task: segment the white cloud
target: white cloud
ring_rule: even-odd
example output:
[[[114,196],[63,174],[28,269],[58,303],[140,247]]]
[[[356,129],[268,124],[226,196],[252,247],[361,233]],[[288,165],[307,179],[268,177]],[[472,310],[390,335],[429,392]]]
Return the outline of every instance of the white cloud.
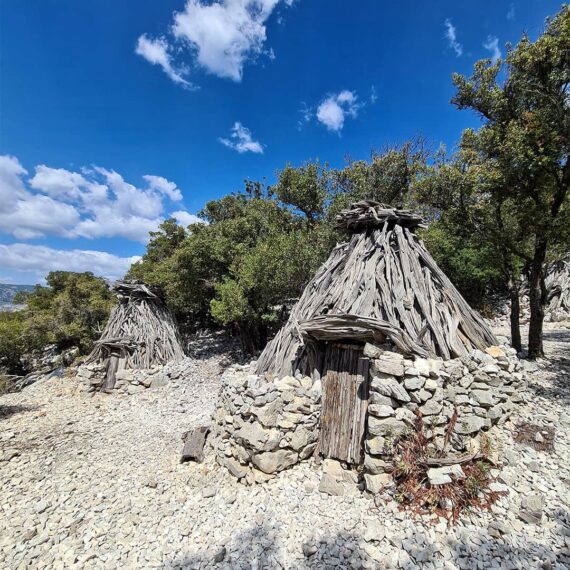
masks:
[[[328,130],[335,132],[340,132],[343,128],[346,117],[349,116],[353,118],[357,116],[360,105],[357,101],[357,95],[353,92],[348,90],[344,90],[337,94],[328,95],[317,108],[316,116],[318,121],[325,125]]]
[[[223,0],[206,5],[200,0],[188,0],[184,10],[174,15],[173,33],[176,38],[189,43],[195,51],[197,63],[208,71],[218,76],[238,81],[242,79],[244,64],[262,53],[266,37],[265,23],[280,0]]]
[[[176,211],[171,213],[171,217],[175,218],[178,223],[183,226],[186,226],[197,223],[207,223],[197,216],[186,211]]]
[[[182,194],[176,184],[163,177],[149,174],[144,176],[146,187],[138,187],[128,182],[117,172],[99,167],[81,169],[81,173],[39,164],[26,189],[25,178],[27,172],[15,157],[0,156],[0,210],[0,233],[10,234],[21,240],[49,236],[98,238],[105,237],[120,237],[146,243],[149,232],[155,230],[168,214],[164,211],[168,202],[181,202]]]
[[[27,194],[23,199],[19,199],[14,202],[14,209],[6,213],[0,213],[0,227],[2,232],[11,234],[19,239],[31,239],[49,235],[66,236],[80,220],[80,214],[74,206],[60,202],[46,196]]]
[[[120,278],[126,273],[132,263],[140,260],[140,256],[122,257],[100,251],[75,249],[71,250],[54,249],[46,246],[15,243],[7,245],[0,244],[0,264],[3,268],[21,272],[30,272],[36,275],[39,279],[43,279],[49,271],[58,270],[81,272],[89,271],[112,280]]]
[[[170,32],[172,37],[153,39],[144,34],[138,40],[136,52],[152,63],[158,65],[176,82],[185,86],[191,86],[184,76],[188,73],[186,67],[173,63],[173,54],[189,53],[194,64],[217,76],[239,82],[242,78],[245,64],[255,60],[263,53],[271,59],[275,58],[273,50],[264,48],[267,38],[266,22],[279,5],[291,6],[294,0],[187,0],[183,10],[175,13]],[[180,45],[186,49],[177,49],[176,42]]]
[[[446,28],[445,37],[447,38],[449,45],[454,51],[457,57],[460,57],[463,53],[463,46],[457,40],[457,34],[456,29],[453,25],[450,19],[446,19],[444,23]]]
[[[182,200],[182,195],[181,191],[177,188],[176,184],[170,181],[165,178],[160,176],[150,175],[144,175],[143,177],[148,183],[150,188],[154,190],[158,191],[169,197],[172,201],[178,201]]]
[[[502,53],[499,47],[499,41],[497,37],[490,35],[484,43],[483,41],[483,47],[491,52],[491,59],[494,64],[502,57]]]
[[[135,53],[140,55],[152,64],[160,66],[167,75],[175,82],[187,88],[191,88],[192,84],[183,77],[187,72],[185,68],[177,69],[173,66],[169,50],[169,46],[167,42],[164,38],[152,39],[143,34],[138,38]]]
[[[18,199],[24,197],[26,192],[21,178],[28,173],[22,166],[17,158],[6,155],[0,157],[0,214],[14,211]]]
[[[262,154],[263,152],[263,146],[258,141],[254,141],[250,130],[242,125],[239,121],[235,123],[231,130],[230,138],[219,138],[219,141],[226,146],[235,150],[239,153],[252,152]]]

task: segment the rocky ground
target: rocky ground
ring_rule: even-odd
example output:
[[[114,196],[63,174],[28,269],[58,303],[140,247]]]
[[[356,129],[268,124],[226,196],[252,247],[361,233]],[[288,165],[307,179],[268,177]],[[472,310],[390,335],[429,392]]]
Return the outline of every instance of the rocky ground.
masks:
[[[529,378],[529,391],[509,422],[497,434],[503,465],[500,478],[510,492],[489,512],[470,514],[451,530],[443,520],[412,519],[392,501],[373,501],[363,496],[329,496],[318,492],[320,469],[311,463],[288,469],[263,485],[245,486],[214,464],[211,458],[203,464],[179,464],[182,433],[192,427],[208,423],[215,406],[222,368],[229,362],[225,352],[209,345],[208,350],[195,349],[181,367],[183,374],[165,386],[132,394],[85,394],[75,377],[46,378],[17,393],[0,397],[0,568],[167,568],[464,568],[570,569],[570,328],[547,325],[546,346],[549,356]],[[555,430],[554,452],[538,451],[512,440],[522,420]]]

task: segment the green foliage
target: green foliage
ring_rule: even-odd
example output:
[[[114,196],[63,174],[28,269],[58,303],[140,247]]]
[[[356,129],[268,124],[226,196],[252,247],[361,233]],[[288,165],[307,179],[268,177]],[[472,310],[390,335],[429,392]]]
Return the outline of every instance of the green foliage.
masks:
[[[23,316],[21,311],[16,312],[0,312],[0,368],[4,368],[11,372],[21,372],[21,357],[25,349]]]
[[[285,204],[291,205],[306,216],[310,223],[314,223],[320,219],[325,212],[326,202],[329,197],[329,187],[330,175],[326,165],[321,167],[318,162],[310,162],[295,169],[289,164],[279,173],[278,182],[273,188],[279,200]]]
[[[479,190],[487,193],[490,206],[496,213],[496,224],[504,237],[504,247],[512,257],[520,257],[529,264],[529,290],[531,313],[529,332],[529,352],[532,357],[542,355],[542,323],[545,303],[544,268],[549,250],[568,247],[570,243],[570,166],[568,159],[570,152],[570,101],[568,96],[570,83],[570,7],[564,4],[559,13],[547,23],[545,32],[534,43],[525,35],[514,48],[509,45],[506,60],[493,63],[489,60],[476,62],[472,77],[453,76],[457,91],[453,101],[458,108],[474,110],[482,118],[483,126],[476,132],[467,129],[461,140],[461,148],[477,158],[486,170],[485,182]]]
[[[46,280],[47,286],[38,286],[26,296],[26,308],[21,311],[9,313],[0,313],[0,365],[6,367],[9,371],[22,372],[22,355],[40,349],[49,344],[55,344],[61,349],[77,346],[83,354],[91,349],[92,343],[98,336],[98,331],[108,316],[111,305],[111,296],[107,282],[89,272],[79,273],[57,271],[49,273]]]
[[[380,152],[374,151],[369,162],[363,160],[352,162],[348,166],[333,173],[334,203],[331,209],[333,213],[348,206],[352,202],[364,199],[372,199],[389,205],[401,207],[415,206],[414,195],[415,186],[425,172],[429,153],[422,139],[416,139],[405,143],[385,148]]]

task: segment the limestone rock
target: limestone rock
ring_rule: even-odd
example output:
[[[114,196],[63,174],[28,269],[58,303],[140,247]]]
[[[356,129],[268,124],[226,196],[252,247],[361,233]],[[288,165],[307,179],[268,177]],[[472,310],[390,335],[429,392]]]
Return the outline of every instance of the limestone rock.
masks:
[[[392,416],[395,414],[395,410],[391,406],[385,405],[373,404],[368,405],[368,412],[369,414],[379,418],[383,418]]]
[[[542,515],[544,507],[544,498],[539,494],[535,493],[522,498],[519,514],[519,517],[524,521],[531,524],[540,524],[542,520]]]
[[[252,456],[252,462],[256,467],[265,473],[270,474],[284,470],[294,464],[298,461],[298,453],[291,451],[293,450],[282,449],[272,452],[266,452],[258,454]]]
[[[376,359],[380,358],[380,357],[384,351],[378,347],[369,343],[365,343],[363,351],[363,355],[367,357],[372,359]]]
[[[371,390],[376,391],[385,396],[392,397],[401,402],[405,403],[410,402],[410,396],[403,387],[394,378],[373,378],[371,384]]]
[[[481,417],[474,415],[459,417],[455,428],[455,432],[461,435],[468,435],[476,433],[480,431],[486,424],[485,420]]]
[[[368,431],[371,436],[394,437],[399,435],[406,430],[406,424],[402,421],[392,418],[379,419],[372,416],[368,417]]]
[[[419,376],[412,376],[404,378],[404,387],[409,391],[414,391],[423,388],[426,382],[426,378]]]
[[[394,360],[377,359],[373,361],[372,368],[372,375],[379,373],[400,377],[404,375],[404,366],[400,363]]]
[[[372,494],[377,494],[381,492],[384,488],[392,483],[392,479],[391,475],[387,473],[371,474],[366,473],[364,476],[366,490]],[[377,539],[381,541],[381,538]]]

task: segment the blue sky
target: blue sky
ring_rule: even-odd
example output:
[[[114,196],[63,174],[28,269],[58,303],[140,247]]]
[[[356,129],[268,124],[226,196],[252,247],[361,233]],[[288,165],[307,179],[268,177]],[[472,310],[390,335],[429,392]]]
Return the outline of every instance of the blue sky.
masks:
[[[402,2],[327,0],[120,0],[1,0],[0,5],[0,282],[36,283],[51,269],[87,270],[116,279],[143,250],[147,232],[174,212],[181,222],[190,222],[206,201],[242,188],[244,178],[274,180],[276,171],[289,162],[296,165],[314,157],[340,167],[347,158],[368,158],[371,149],[420,135],[435,143],[455,144],[463,128],[479,124],[475,116],[450,106],[452,72],[469,73],[475,60],[505,53],[505,42],[516,42],[525,30],[534,38],[542,31],[545,17],[559,11],[560,3],[547,0]]]

